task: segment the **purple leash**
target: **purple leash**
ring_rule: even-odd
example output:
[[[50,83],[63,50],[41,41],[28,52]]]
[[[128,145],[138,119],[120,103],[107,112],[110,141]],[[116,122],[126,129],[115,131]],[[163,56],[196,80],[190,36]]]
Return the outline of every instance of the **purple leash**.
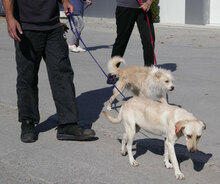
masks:
[[[122,96],[123,96],[124,100],[128,100],[127,99],[123,94],[114,83],[112,80],[105,72],[98,62],[92,54],[82,39],[76,27],[76,25],[71,12],[67,12],[69,13],[69,18],[68,18],[72,33],[75,34],[76,31],[76,33],[79,39],[84,46],[86,50],[95,62],[106,77],[112,84]],[[75,31],[74,33],[73,27],[71,21],[73,22],[74,28],[75,26]]]

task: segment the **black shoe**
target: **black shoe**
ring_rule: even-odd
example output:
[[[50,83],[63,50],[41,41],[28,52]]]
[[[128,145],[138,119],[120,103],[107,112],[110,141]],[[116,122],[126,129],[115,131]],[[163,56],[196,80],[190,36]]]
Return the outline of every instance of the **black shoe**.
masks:
[[[31,121],[27,120],[23,122],[22,121],[21,128],[21,136],[20,138],[22,142],[26,143],[30,143],[35,142],[38,138],[35,128],[35,124]]]
[[[95,131],[91,129],[84,129],[79,126],[80,125],[74,124],[64,124],[62,125],[58,125],[57,132],[57,139],[60,140],[75,140],[80,141],[87,140],[95,136]]]
[[[117,75],[108,74],[108,78],[109,77],[107,80],[107,84],[114,84],[118,81],[118,77],[115,76]]]

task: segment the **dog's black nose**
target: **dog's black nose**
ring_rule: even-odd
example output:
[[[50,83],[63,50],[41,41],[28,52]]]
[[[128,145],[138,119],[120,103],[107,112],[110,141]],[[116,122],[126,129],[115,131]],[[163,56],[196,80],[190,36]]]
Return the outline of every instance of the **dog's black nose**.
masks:
[[[192,147],[190,150],[191,153],[194,153],[195,151]]]
[[[174,86],[173,85],[170,89],[170,91],[173,91],[174,90]]]

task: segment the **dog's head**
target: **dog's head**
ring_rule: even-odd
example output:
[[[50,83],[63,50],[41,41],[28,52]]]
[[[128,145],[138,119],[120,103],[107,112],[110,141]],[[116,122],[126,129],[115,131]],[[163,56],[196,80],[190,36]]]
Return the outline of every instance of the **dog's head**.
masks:
[[[186,140],[187,147],[188,151],[193,153],[197,150],[197,146],[199,141],[202,134],[202,131],[206,129],[206,125],[203,121],[199,120],[187,120],[185,121],[178,121],[175,125],[175,129],[177,137],[179,137],[183,135],[185,136]]]
[[[170,70],[162,69],[161,69],[154,67],[152,70],[152,71],[154,75],[165,91],[170,92],[168,91],[173,91],[174,89],[174,78]]]

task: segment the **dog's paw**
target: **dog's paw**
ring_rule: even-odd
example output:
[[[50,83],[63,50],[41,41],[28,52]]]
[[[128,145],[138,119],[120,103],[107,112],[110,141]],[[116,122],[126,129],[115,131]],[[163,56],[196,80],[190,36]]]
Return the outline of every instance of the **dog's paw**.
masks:
[[[175,173],[176,179],[181,180],[185,179],[183,173],[179,172],[177,173]]]
[[[122,156],[126,156],[126,152],[127,154],[126,150],[121,150],[120,152]]]
[[[164,162],[166,168],[168,169],[172,169],[173,167],[173,166],[169,161],[165,162],[167,161]]]
[[[139,166],[139,163],[135,160],[131,162],[130,162],[132,166],[137,167],[135,166]]]

